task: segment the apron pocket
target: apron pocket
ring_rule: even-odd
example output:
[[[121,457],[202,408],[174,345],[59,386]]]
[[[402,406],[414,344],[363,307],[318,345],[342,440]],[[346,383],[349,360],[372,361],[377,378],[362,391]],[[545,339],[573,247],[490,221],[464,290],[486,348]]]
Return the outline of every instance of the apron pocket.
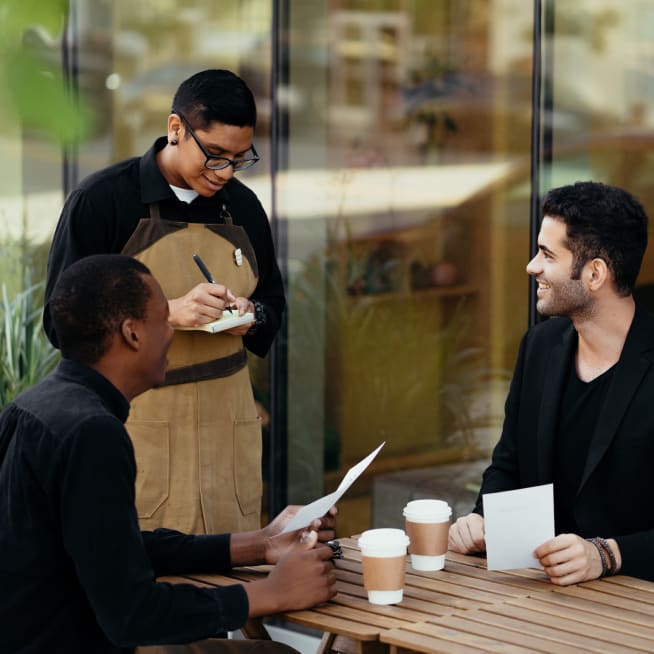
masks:
[[[170,468],[170,430],[168,421],[132,420],[127,426],[134,447],[137,467],[136,488],[136,504],[139,518],[151,518],[155,512],[166,500],[169,494]]]
[[[235,420],[234,425],[234,469],[235,491],[236,497],[243,516],[261,511],[262,486],[261,463],[261,419],[258,417],[251,420]]]

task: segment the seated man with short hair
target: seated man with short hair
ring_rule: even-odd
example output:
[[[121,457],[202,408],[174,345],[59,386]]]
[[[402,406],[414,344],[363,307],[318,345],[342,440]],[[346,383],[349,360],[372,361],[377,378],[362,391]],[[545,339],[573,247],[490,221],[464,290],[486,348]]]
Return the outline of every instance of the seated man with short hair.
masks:
[[[503,430],[484,475],[474,512],[459,518],[449,531],[449,548],[462,553],[486,551],[483,500],[483,494],[553,483],[556,536],[537,547],[534,553],[553,584],[568,585],[618,573],[654,580],[654,516],[650,511],[654,498],[650,474],[654,451],[654,365],[654,317],[634,302],[633,292],[647,245],[648,218],[640,202],[624,189],[588,180],[550,190],[544,200],[537,252],[525,269],[537,281],[537,311],[543,316],[552,317],[528,330],[522,340],[506,405]]]
[[[134,504],[136,469],[133,447],[124,426],[132,398],[163,381],[173,331],[168,322],[168,303],[159,285],[143,264],[123,255],[96,255],[76,262],[63,273],[49,302],[63,357],[54,373],[7,406],[0,416],[0,637],[2,653],[87,654],[131,652],[136,645],[192,642],[243,626],[249,618],[286,610],[301,609],[326,601],[336,593],[331,549],[316,542],[334,537],[333,514],[313,523],[311,531],[278,535],[295,511],[290,507],[262,530],[238,534],[190,536],[164,529],[141,533]],[[214,588],[156,582],[156,576],[200,571],[227,572],[231,566],[251,563],[276,564],[267,578],[243,585]],[[273,641],[260,644],[264,652],[288,649]],[[224,640],[224,648],[234,651],[239,642]]]

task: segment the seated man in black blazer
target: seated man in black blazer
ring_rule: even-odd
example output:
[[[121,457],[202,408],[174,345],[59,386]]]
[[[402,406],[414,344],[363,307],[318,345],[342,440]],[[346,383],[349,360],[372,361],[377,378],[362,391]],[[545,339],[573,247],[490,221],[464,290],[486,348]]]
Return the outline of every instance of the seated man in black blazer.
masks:
[[[61,275],[49,303],[63,358],[54,373],[9,404],[0,415],[0,646],[3,654],[103,654],[132,652],[137,645],[189,643],[242,627],[249,618],[291,609],[303,609],[325,601],[336,593],[332,549],[316,541],[334,538],[334,518],[331,514],[313,523],[311,530],[280,533],[298,508],[288,508],[263,529],[235,534],[189,536],[169,529],[140,532],[134,500],[136,471],[133,447],[124,425],[132,397],[164,381],[172,329],[168,322],[168,303],[161,288],[143,264],[123,255],[97,255],[77,261]],[[157,576],[205,571],[225,572],[232,566],[255,562],[275,564],[266,579],[219,588],[157,582]],[[273,654],[295,652],[281,643],[222,639],[204,645],[224,654],[251,651]]]
[[[537,255],[527,264],[527,272],[537,281],[537,311],[543,316],[558,316],[534,326],[523,337],[506,405],[502,435],[495,448],[473,512],[457,520],[450,529],[449,549],[464,553],[485,551],[482,494],[553,483],[556,537],[538,547],[534,552],[553,584],[568,585],[619,572],[654,581],[654,485],[651,480],[654,451],[654,318],[635,305],[632,294],[647,244],[647,217],[640,203],[623,189],[592,182],[582,182],[551,190],[544,200]]]

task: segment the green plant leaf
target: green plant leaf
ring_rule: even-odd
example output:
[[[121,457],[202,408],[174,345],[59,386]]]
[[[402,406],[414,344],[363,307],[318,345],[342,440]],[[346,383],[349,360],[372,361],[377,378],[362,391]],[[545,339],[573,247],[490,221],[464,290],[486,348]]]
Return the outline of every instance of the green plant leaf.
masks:
[[[42,304],[36,299],[42,296],[43,283],[30,285],[27,277],[25,289],[10,300],[5,284],[3,284],[0,302],[0,409],[17,395],[42,379],[53,369],[59,357],[59,353],[50,345],[41,326]]]
[[[36,25],[42,26],[54,39],[61,33],[69,7],[69,0],[0,0],[0,42],[3,48],[16,47],[20,44],[25,30]]]
[[[88,136],[92,128],[93,116],[86,104],[66,90],[58,60],[59,49],[55,41],[62,33],[69,8],[69,0],[0,0],[0,117],[3,131],[13,130],[17,121],[26,129],[43,131],[64,145],[75,143]],[[40,32],[42,41],[50,41],[45,50],[41,49],[41,54],[28,46],[25,36],[28,29]],[[50,37],[42,38],[44,33]]]
[[[14,110],[19,117],[24,128],[44,130],[62,143],[74,143],[87,136],[91,129],[92,117],[85,104],[76,102],[75,98],[66,92],[60,71],[41,61],[29,52],[20,50],[5,58],[5,81]]]

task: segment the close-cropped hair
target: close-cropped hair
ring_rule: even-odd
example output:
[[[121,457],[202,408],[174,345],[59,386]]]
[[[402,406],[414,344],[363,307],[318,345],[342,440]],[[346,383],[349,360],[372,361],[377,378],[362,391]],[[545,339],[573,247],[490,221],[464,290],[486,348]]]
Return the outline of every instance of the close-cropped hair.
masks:
[[[174,97],[171,112],[183,115],[194,129],[207,129],[211,124],[216,122],[239,127],[255,127],[257,118],[256,106],[253,94],[243,79],[230,71],[221,69],[210,69],[196,73],[181,83]]]
[[[152,274],[144,264],[128,256],[112,254],[101,254],[82,258],[65,270],[57,282],[49,301],[51,316],[62,356],[89,365],[95,364],[108,350],[115,334],[119,332],[124,319],[140,320],[146,318],[147,304],[151,293],[145,277]]]
[[[617,292],[625,297],[633,292],[647,245],[648,235],[648,218],[641,204],[632,194],[621,188],[597,182],[583,181],[550,190],[545,196],[541,214],[561,220],[566,224],[567,245],[573,255],[572,279],[579,279],[584,265],[595,257],[604,260],[612,274]]]

